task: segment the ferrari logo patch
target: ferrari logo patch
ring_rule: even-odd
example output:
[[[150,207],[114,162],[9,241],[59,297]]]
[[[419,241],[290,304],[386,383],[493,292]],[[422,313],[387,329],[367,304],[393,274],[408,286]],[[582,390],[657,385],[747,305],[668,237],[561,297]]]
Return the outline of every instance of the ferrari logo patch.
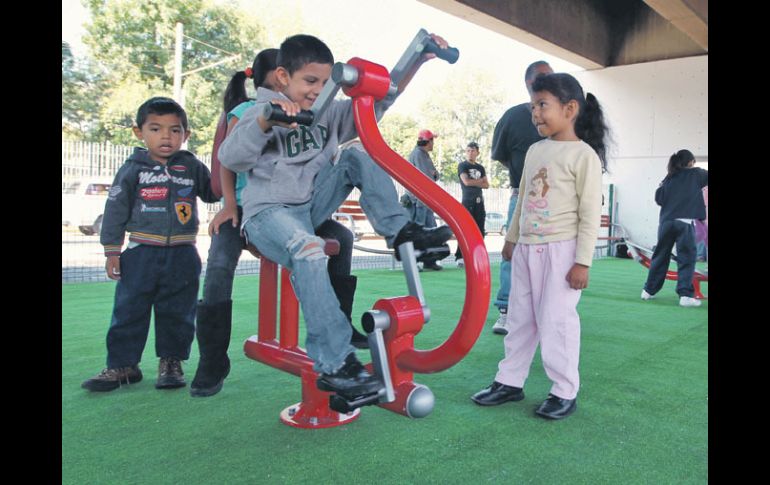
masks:
[[[180,223],[185,224],[191,219],[193,214],[192,205],[187,202],[175,202],[175,208],[178,219]]]

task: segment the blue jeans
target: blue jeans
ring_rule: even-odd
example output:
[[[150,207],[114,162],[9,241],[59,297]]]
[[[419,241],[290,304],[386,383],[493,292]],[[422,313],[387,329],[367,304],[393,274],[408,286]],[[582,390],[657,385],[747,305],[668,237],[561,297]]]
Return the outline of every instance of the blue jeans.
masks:
[[[508,299],[511,286],[511,262],[503,260],[500,265],[500,288],[495,299],[494,304],[499,310],[505,310],[507,313],[508,303]],[[518,195],[512,195],[509,202],[506,227],[510,228],[512,218],[517,203]]]
[[[154,308],[155,317],[156,355],[161,358],[188,359],[195,331],[195,317],[201,262],[194,244],[169,247],[140,245],[123,252],[120,257],[121,278],[117,283],[111,324],[107,334],[107,368],[134,366],[140,362],[149,331],[151,312]]]
[[[679,296],[694,297],[694,287],[692,281],[695,267],[696,255],[695,234],[693,225],[677,220],[669,220],[660,224],[658,230],[658,242],[652,256],[648,277],[644,286],[644,290],[651,295],[655,295],[662,287],[664,283],[674,245],[676,245],[677,253],[677,283],[676,292]]]
[[[219,234],[214,234],[211,238],[211,244],[209,248],[203,291],[203,303],[208,304],[214,304],[230,300],[232,295],[233,280],[238,261],[244,248],[244,241],[240,233],[240,226],[233,227],[232,221],[225,221],[219,228]],[[242,206],[237,207],[239,221],[243,218]]]
[[[240,227],[233,227],[229,220],[220,225],[219,233],[212,236],[209,250],[203,289],[203,303],[212,305],[231,299],[233,283],[236,267],[244,247],[244,241],[240,233]],[[351,270],[353,235],[346,227],[332,220],[327,220],[317,229],[316,233],[319,237],[336,239],[340,244],[339,254],[329,258],[328,267],[329,274],[349,275]],[[238,217],[241,221],[243,214],[242,207],[238,206]]]
[[[332,374],[342,366],[346,357],[356,349],[350,344],[352,330],[346,316],[341,310],[329,278],[322,240],[314,234],[314,229],[321,225],[339,207],[355,186],[361,190],[360,203],[375,230],[387,240],[390,247],[394,238],[408,220],[399,201],[392,180],[368,155],[354,148],[343,151],[337,164],[324,167],[316,177],[314,193],[310,202],[296,206],[277,205],[264,210],[245,222],[244,229],[249,239],[265,257],[293,271],[291,281],[300,303],[307,327],[306,352],[314,362],[314,371]]]

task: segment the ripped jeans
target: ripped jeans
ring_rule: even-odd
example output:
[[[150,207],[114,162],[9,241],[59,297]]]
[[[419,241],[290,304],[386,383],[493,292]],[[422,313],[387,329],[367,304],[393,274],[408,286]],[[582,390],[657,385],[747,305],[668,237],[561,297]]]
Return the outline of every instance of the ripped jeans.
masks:
[[[276,205],[263,210],[247,220],[242,227],[248,238],[265,257],[292,271],[291,281],[300,304],[307,328],[305,347],[308,355],[314,362],[314,371],[324,373],[333,373],[342,366],[347,355],[356,350],[350,343],[352,330],[346,317],[340,309],[338,300],[331,285],[327,268],[327,257],[323,251],[324,240],[314,235],[314,230],[330,217],[355,187],[361,190],[360,202],[375,230],[391,244],[398,232],[408,221],[390,177],[363,152],[353,147],[343,151],[337,164],[329,165],[320,171],[315,180],[315,189],[311,201],[297,206]]]

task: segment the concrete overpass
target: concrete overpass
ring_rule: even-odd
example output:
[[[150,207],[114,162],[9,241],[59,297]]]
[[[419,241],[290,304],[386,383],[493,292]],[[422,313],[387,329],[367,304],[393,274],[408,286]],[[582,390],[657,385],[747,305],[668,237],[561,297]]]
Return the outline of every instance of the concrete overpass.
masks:
[[[423,3],[491,30],[587,69],[595,69],[708,54],[708,0],[418,0]]]

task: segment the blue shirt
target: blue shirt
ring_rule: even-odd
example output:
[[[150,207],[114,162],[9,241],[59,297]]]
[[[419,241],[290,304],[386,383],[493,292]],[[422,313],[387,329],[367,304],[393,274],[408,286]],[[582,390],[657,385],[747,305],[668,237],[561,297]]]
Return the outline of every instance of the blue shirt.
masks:
[[[238,105],[229,112],[227,114],[227,123],[229,124],[232,118],[236,117],[240,120],[246,109],[256,104],[256,101],[252,100],[248,100]],[[241,173],[236,173],[235,194],[237,205],[242,206],[241,199],[241,194],[247,183],[247,174],[243,172]]]

